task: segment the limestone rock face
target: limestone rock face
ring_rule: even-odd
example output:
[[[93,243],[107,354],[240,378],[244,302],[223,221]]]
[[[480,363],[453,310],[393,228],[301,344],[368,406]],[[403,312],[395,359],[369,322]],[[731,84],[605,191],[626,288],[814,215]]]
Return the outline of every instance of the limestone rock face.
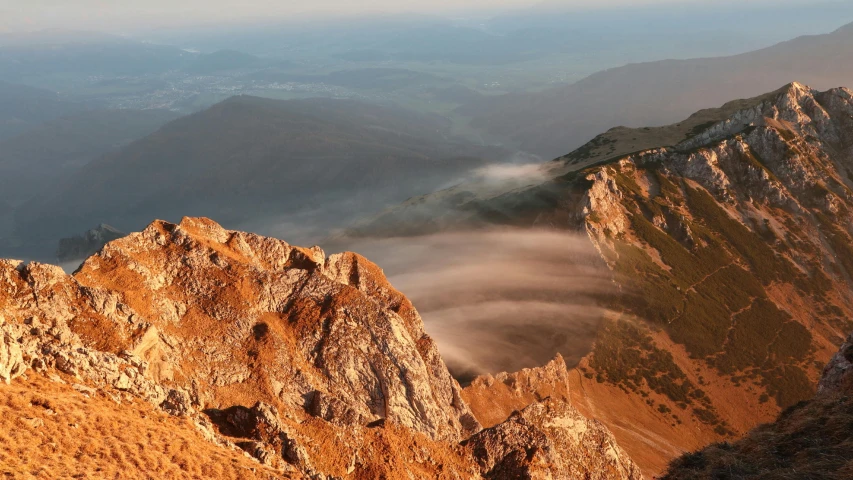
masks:
[[[484,427],[490,427],[502,422],[517,410],[521,410],[532,404],[549,398],[570,402],[569,390],[568,371],[563,357],[558,353],[554,360],[541,367],[524,369],[518,372],[510,373],[503,372],[495,375],[483,375],[475,378],[463,391],[463,397],[470,406],[477,419]]]
[[[147,364],[131,355],[119,355],[87,346],[75,329],[87,333],[94,323],[108,322],[96,309],[87,290],[82,288],[58,267],[34,263],[27,265],[12,261],[0,261],[0,306],[6,321],[0,325],[0,375],[5,374],[4,379],[11,379],[31,368],[40,372],[52,368],[77,379],[84,380],[102,388],[108,387],[128,392],[158,405],[167,397],[167,390],[145,376]],[[110,334],[103,331],[105,337]]]
[[[630,479],[642,479],[641,471],[618,446],[609,431],[599,422],[588,420],[566,402],[550,398],[533,404],[514,414],[503,423],[474,435],[467,443],[477,461],[485,478],[496,479],[515,478],[538,479],[558,479],[581,478],[593,480]]]
[[[26,368],[22,355],[22,351],[16,339],[11,336],[8,332],[4,332],[0,338],[0,379],[7,384],[13,379],[19,376],[25,372]]]
[[[165,384],[195,393],[208,407],[223,408],[239,403],[241,391],[249,390],[294,418],[300,418],[318,394],[339,399],[363,421],[388,420],[437,439],[457,440],[479,428],[460,396],[460,388],[446,370],[431,339],[424,332],[420,317],[405,297],[390,286],[379,268],[356,254],[343,254],[327,259],[319,248],[303,249],[278,240],[227,230],[207,219],[185,219],[179,226],[157,221],[143,231],[111,243],[85,262],[74,278],[82,285],[118,293],[116,311],[131,311],[126,320],[118,319],[113,327],[117,337],[104,347],[113,351],[138,351],[150,365],[159,365],[158,375]]]
[[[484,477],[497,479],[508,478],[549,479],[576,478],[601,479],[642,479],[640,470],[618,445],[609,430],[599,422],[587,419],[570,405],[569,379],[566,365],[559,353],[555,359],[542,367],[525,369],[512,373],[502,373],[477,377],[463,390],[463,395],[482,424],[488,427],[465,442],[479,466]]]
[[[326,256],[321,249],[293,247],[280,240],[227,230],[207,219],[187,218],[178,225],[157,221],[143,231],[109,243],[70,277],[57,267],[0,260],[0,378],[7,382],[29,369],[70,385],[84,396],[105,396],[119,405],[130,397],[144,399],[171,415],[189,421],[208,442],[243,452],[279,472],[312,478],[493,478],[500,468],[551,474],[555,479],[574,472],[604,471],[594,478],[619,478],[627,463],[592,422],[578,435],[576,422],[587,422],[563,402],[568,396],[566,365],[560,357],[542,368],[477,380],[480,389],[467,396],[497,405],[495,423],[503,422],[513,409],[528,408],[465,447],[459,443],[482,430],[458,383],[451,377],[413,304],[390,285],[379,267],[355,253]],[[533,447],[543,452],[537,460],[557,462],[550,466],[521,464],[517,453]]]

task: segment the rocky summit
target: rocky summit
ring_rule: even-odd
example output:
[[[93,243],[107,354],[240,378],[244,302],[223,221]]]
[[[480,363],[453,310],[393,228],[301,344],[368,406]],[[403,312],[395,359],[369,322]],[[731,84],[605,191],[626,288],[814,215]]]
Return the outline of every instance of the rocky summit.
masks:
[[[148,466],[125,462],[127,454],[115,453],[128,433],[116,425],[130,425],[151,437],[155,429],[168,424],[185,452],[203,452],[204,458],[189,459],[164,447],[163,454],[149,452],[163,475],[188,478],[206,472],[197,465],[214,461],[213,472],[224,478],[562,478],[639,479],[641,474],[604,425],[584,417],[568,402],[565,365],[561,359],[537,372],[499,375],[488,382],[506,386],[523,380],[549,396],[523,397],[492,391],[480,381],[478,390],[463,391],[447,369],[412,303],[390,285],[379,267],[354,252],[328,256],[319,248],[299,248],[273,238],[226,230],[207,218],[186,218],[179,224],[156,221],[142,231],[109,243],[70,276],[56,266],[7,260],[0,262],[0,373],[3,416],[18,417],[17,411],[27,411],[26,429],[7,438],[1,458],[6,475],[61,475],[120,469],[122,478],[149,478]],[[60,439],[79,438],[78,428],[119,439],[105,453]],[[513,399],[511,405],[476,412],[468,404],[484,405],[504,397]],[[73,465],[55,466],[57,458],[75,458]],[[490,425],[485,431],[477,415]],[[80,426],[90,418],[98,424]]]

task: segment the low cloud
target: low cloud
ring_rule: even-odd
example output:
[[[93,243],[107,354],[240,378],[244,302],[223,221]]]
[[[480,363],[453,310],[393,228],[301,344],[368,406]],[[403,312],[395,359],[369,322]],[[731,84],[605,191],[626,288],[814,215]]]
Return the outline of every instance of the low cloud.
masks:
[[[393,285],[412,300],[424,319],[427,331],[437,342],[443,357],[456,376],[464,380],[476,374],[512,371],[544,364],[559,351],[571,366],[591,351],[599,323],[607,311],[601,306],[613,290],[610,274],[587,237],[576,233],[545,231],[494,230],[363,241],[347,246],[382,266]]]
[[[488,181],[497,181],[516,180],[524,182],[545,182],[549,177],[541,162],[539,163],[517,164],[502,163],[490,165],[472,170],[472,175],[477,179]]]

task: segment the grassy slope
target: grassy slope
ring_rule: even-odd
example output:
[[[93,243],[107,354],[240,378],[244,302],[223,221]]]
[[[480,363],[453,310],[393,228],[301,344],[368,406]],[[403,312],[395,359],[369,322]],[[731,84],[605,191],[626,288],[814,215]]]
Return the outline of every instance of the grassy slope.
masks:
[[[250,479],[288,478],[280,473],[269,470],[235,450],[215,446],[203,438],[189,421],[167,415],[141,400],[124,397],[121,405],[100,394],[86,395],[75,390],[69,384],[55,383],[31,372],[30,379],[18,379],[10,385],[0,385],[0,442],[4,446],[0,453],[0,474],[10,478],[105,478],[139,479],[162,478],[187,479],[199,478]]]
[[[853,400],[848,389],[831,395],[824,395],[807,402],[800,403],[784,411],[776,422],[760,426],[739,441],[718,443],[676,459],[662,478],[666,480],[697,480],[727,478],[735,478],[744,480],[761,479],[793,480],[798,479],[825,480],[837,480],[853,478],[853,458],[850,454],[853,444]]]

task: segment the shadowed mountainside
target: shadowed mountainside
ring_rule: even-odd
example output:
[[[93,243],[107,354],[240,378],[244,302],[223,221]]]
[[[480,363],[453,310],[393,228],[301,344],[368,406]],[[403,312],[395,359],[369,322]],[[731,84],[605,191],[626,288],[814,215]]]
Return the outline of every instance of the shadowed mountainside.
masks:
[[[57,180],[71,175],[86,164],[107,153],[118,149],[153,132],[166,123],[177,118],[178,114],[163,110],[94,110],[51,120],[34,127],[19,135],[0,142],[0,198],[13,205],[19,205],[34,197],[49,194]]]
[[[15,136],[43,122],[84,111],[84,105],[60,99],[56,93],[42,89],[0,81],[0,140]]]
[[[427,192],[487,161],[483,158],[503,157],[503,150],[472,145],[449,136],[449,124],[439,117],[421,115],[402,110],[346,100],[317,99],[281,101],[242,96],[232,98],[202,112],[175,120],[151,135],[89,164],[57,185],[51,192],[24,205],[17,213],[19,232],[29,238],[54,244],[57,238],[84,230],[94,224],[108,223],[126,231],[138,228],[153,217],[173,219],[189,213],[213,216],[232,224],[291,214],[312,214],[305,224],[331,224],[353,214],[405,199],[413,191]]]

